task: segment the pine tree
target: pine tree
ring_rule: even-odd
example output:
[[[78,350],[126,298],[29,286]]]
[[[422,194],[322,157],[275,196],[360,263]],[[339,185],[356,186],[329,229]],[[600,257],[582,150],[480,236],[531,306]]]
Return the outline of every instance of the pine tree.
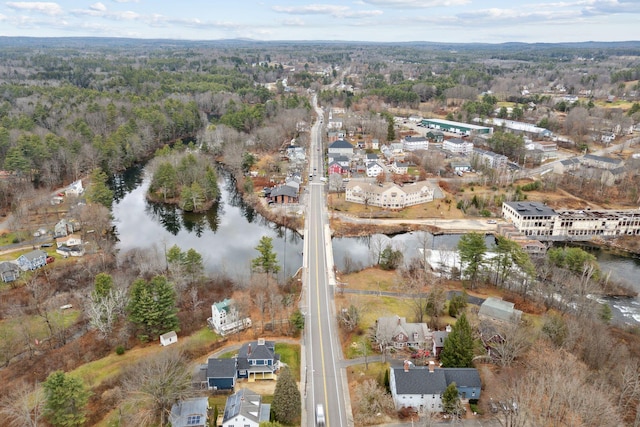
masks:
[[[484,238],[484,236],[479,233],[473,232],[462,236],[458,244],[458,252],[459,250],[461,264],[464,265],[464,273],[470,278],[472,290],[476,283],[480,270],[484,262],[484,256],[487,250],[486,244]]]
[[[455,382],[451,382],[447,387],[443,393],[442,396],[443,411],[450,414],[459,412],[460,407],[460,403],[459,394]]]
[[[101,204],[110,209],[113,202],[113,192],[107,185],[107,175],[99,168],[97,168],[92,171],[90,178],[91,184],[87,191],[87,198],[89,202]]]
[[[440,359],[444,367],[455,368],[461,368],[472,367],[473,354],[474,350],[474,345],[471,327],[464,313],[462,313],[452,328],[452,330],[445,340],[443,349],[440,355]]]
[[[294,425],[299,421],[301,414],[301,396],[295,381],[288,367],[284,367],[279,374],[274,393],[274,397],[271,407],[274,414],[275,421],[288,425]]]
[[[94,296],[97,301],[101,300],[109,295],[109,293],[113,288],[113,279],[111,275],[107,273],[102,272],[97,274],[94,280]]]
[[[138,279],[134,281],[131,287],[128,309],[130,321],[137,325],[145,335],[156,337],[164,333],[174,330],[178,330],[179,322],[177,317],[176,298],[176,294],[173,285],[163,276],[156,276],[148,282],[143,279]]]
[[[255,249],[260,252],[260,256],[252,260],[252,268],[255,270],[260,270],[266,273],[276,273],[280,270],[280,266],[278,265],[277,256],[273,250],[272,238],[265,236],[263,236]]]
[[[45,393],[45,416],[53,426],[71,427],[84,425],[86,421],[86,407],[90,393],[85,387],[81,379],[68,376],[63,371],[56,371],[49,375],[43,385]]]

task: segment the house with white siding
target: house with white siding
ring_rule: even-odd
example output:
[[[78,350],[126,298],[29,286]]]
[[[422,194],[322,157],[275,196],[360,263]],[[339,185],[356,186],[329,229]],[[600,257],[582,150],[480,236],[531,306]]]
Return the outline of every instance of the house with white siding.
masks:
[[[474,148],[474,144],[459,138],[453,138],[449,139],[445,139],[443,142],[442,148],[452,153],[459,154],[471,154]]]
[[[403,368],[390,368],[389,383],[392,396],[396,409],[410,408],[418,413],[435,412],[443,412],[442,395],[450,383],[455,383],[459,396],[463,401],[480,398],[482,385],[478,371],[474,368],[436,368],[432,361],[428,367],[413,367],[411,362],[405,360]]]

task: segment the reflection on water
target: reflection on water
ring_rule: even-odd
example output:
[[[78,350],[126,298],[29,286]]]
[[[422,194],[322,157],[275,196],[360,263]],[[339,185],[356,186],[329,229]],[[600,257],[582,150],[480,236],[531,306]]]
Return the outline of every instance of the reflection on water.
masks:
[[[137,173],[123,174],[112,180],[118,187],[119,197],[114,204],[113,211],[114,223],[119,237],[118,250],[123,254],[132,249],[153,247],[168,248],[176,244],[185,251],[192,247],[202,255],[206,270],[210,273],[220,272],[242,280],[248,280],[251,260],[259,255],[255,248],[263,235],[273,238],[274,251],[282,268],[281,277],[294,274],[302,264],[302,238],[298,233],[275,224],[267,220],[250,207],[243,203],[242,198],[235,189],[235,183],[230,175],[222,170],[218,170],[221,195],[219,202],[208,212],[200,214],[183,212],[176,206],[150,202],[145,197],[150,181],[150,177],[144,177],[144,170],[140,168]]]

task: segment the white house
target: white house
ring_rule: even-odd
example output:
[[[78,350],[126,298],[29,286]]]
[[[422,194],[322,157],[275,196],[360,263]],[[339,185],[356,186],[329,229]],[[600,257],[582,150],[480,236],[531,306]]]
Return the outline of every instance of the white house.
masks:
[[[402,140],[403,144],[403,148],[405,151],[428,150],[429,145],[429,141],[425,137],[421,136],[407,136]]]
[[[408,172],[408,162],[396,161],[392,163],[391,168],[394,173],[399,174],[407,174]]]
[[[352,144],[347,141],[343,139],[338,139],[329,145],[328,150],[328,155],[332,155],[332,154],[341,156],[345,156],[349,158],[353,157],[353,151],[354,149]]]
[[[384,172],[384,168],[377,162],[371,162],[366,165],[366,175],[371,178],[373,177],[377,177],[379,175]]]
[[[487,318],[496,321],[508,322],[519,321],[523,312],[514,308],[514,303],[510,302],[494,297],[488,297],[481,305],[477,315],[481,318]]]
[[[349,202],[381,207],[391,209],[401,209],[410,206],[416,205],[433,201],[435,190],[428,181],[420,181],[402,186],[390,182],[379,184],[350,181],[345,188],[345,200]]]
[[[82,245],[82,240],[80,236],[76,234],[70,234],[64,237],[60,237],[56,239],[56,243],[57,247],[65,246],[69,247],[78,246]]]
[[[167,346],[172,344],[177,343],[178,339],[177,335],[175,331],[171,331],[169,332],[161,335],[159,339],[160,339],[160,344],[163,346]]]
[[[65,190],[65,195],[68,196],[79,196],[83,194],[84,193],[84,189],[81,180],[77,180],[68,186]]]
[[[444,139],[442,148],[453,153],[460,154],[470,154],[473,150],[474,146],[473,143],[463,140],[459,138],[453,138],[449,139]]]
[[[436,368],[434,364],[430,363],[429,368],[411,368],[411,362],[405,360],[403,368],[390,368],[389,385],[396,410],[404,408],[411,408],[419,413],[432,412],[442,412],[442,394],[450,383],[455,383],[460,399],[479,399],[481,392],[481,382],[478,372],[475,368]]]
[[[224,336],[231,333],[237,332],[251,326],[251,320],[249,317],[245,318],[241,318],[236,306],[235,301],[227,298],[220,302],[214,303],[212,306],[212,317],[208,319],[209,325],[213,328],[215,332]]]

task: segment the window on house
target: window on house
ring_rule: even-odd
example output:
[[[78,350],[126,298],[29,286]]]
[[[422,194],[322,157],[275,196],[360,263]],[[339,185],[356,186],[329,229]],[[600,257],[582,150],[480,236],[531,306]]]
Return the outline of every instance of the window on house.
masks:
[[[193,425],[197,425],[201,424],[201,416],[199,415],[192,415],[187,417],[187,426]]]

